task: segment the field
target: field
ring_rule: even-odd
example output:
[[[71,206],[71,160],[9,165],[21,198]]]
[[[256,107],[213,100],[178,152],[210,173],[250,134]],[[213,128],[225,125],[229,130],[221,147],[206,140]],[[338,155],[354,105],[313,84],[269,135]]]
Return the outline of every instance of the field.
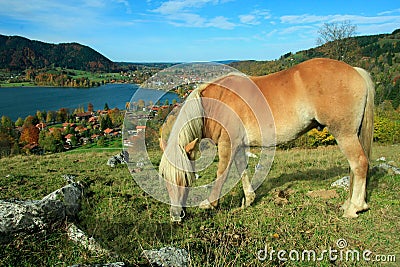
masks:
[[[21,199],[39,199],[66,184],[61,175],[70,173],[87,186],[82,210],[76,224],[94,238],[105,248],[114,252],[110,255],[93,253],[74,243],[67,238],[65,229],[70,222],[65,222],[46,231],[29,236],[17,236],[11,243],[0,246],[0,266],[65,266],[88,263],[101,263],[123,261],[129,266],[147,266],[148,262],[142,255],[143,249],[153,249],[170,246],[186,249],[190,253],[190,266],[368,266],[372,264],[363,259],[363,252],[368,250],[373,253],[368,258],[394,261],[395,255],[397,262],[377,263],[386,266],[398,266],[400,261],[400,240],[397,233],[400,228],[400,201],[398,194],[400,187],[400,176],[381,172],[374,172],[368,182],[368,199],[371,209],[355,219],[342,218],[340,207],[348,193],[345,189],[329,187],[331,183],[347,174],[348,168],[346,160],[335,145],[316,149],[302,149],[280,150],[276,152],[274,164],[267,178],[257,191],[256,201],[246,209],[240,208],[243,195],[240,184],[222,198],[218,209],[208,211],[197,208],[187,208],[185,220],[179,224],[169,222],[169,205],[158,202],[140,189],[124,165],[112,169],[106,164],[108,157],[120,153],[118,149],[93,149],[41,156],[18,156],[0,159],[0,199],[16,198]],[[372,164],[377,165],[376,158],[384,157],[399,167],[400,161],[399,146],[388,146],[374,145]],[[310,191],[334,189],[338,194],[328,199],[306,195]],[[303,250],[316,252],[316,259],[301,259]],[[346,251],[361,253],[359,262],[351,255],[346,259]],[[155,159],[153,163],[158,164],[160,156],[159,151],[150,151]],[[347,245],[340,250],[336,242],[343,238]],[[214,166],[203,175],[203,178],[214,174]],[[338,250],[330,259],[327,251]],[[288,261],[280,261],[278,256],[286,257]]]

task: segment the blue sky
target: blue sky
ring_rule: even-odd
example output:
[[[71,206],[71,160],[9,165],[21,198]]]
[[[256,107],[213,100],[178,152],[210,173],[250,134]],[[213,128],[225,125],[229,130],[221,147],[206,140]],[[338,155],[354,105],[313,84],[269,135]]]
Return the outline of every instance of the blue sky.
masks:
[[[400,2],[396,0],[354,0],[323,0],[319,1],[309,0],[280,1],[270,0],[266,1],[256,0],[172,0],[166,1],[144,0],[0,0],[0,34],[9,35],[20,35],[28,38],[52,43],[69,42],[77,42],[90,46],[114,61],[143,62],[182,62],[239,59],[269,60],[279,58],[282,54],[315,47],[319,29],[323,23],[348,20],[357,27],[357,35],[389,33],[400,27]]]

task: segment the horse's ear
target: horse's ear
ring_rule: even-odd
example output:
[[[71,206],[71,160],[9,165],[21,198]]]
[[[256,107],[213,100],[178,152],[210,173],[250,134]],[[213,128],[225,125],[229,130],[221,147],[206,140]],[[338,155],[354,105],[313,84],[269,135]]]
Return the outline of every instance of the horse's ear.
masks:
[[[191,153],[195,147],[198,141],[198,138],[196,138],[196,139],[192,141],[185,146],[185,149],[186,153]]]

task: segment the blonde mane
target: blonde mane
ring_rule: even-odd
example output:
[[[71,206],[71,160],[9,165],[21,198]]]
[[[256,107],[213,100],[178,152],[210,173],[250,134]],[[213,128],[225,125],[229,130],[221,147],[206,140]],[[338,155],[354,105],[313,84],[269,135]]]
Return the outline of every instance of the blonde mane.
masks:
[[[195,178],[194,167],[185,150],[185,146],[197,138],[199,141],[202,137],[203,131],[203,122],[204,112],[201,100],[201,91],[207,86],[201,86],[190,94],[183,105],[172,127],[159,167],[159,172],[161,176],[168,179],[168,181],[179,186],[191,186],[192,182]]]

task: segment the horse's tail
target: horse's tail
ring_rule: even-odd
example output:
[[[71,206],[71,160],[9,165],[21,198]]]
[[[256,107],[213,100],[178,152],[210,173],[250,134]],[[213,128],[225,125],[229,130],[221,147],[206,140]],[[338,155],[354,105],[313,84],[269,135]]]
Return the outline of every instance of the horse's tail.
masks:
[[[191,143],[195,140],[199,140],[202,138],[203,130],[204,111],[201,99],[201,92],[202,88],[195,90],[189,95],[181,109],[172,127],[159,167],[159,172],[162,177],[173,184],[180,186],[190,186],[195,178],[194,167],[188,156],[186,149],[187,145]]]
[[[374,101],[375,93],[374,84],[368,72],[361,68],[355,68],[357,71],[363,78],[366,84],[367,90],[367,95],[363,118],[362,121],[359,133],[359,139],[363,147],[365,153],[369,160],[371,159],[371,154],[373,138],[374,126]]]

